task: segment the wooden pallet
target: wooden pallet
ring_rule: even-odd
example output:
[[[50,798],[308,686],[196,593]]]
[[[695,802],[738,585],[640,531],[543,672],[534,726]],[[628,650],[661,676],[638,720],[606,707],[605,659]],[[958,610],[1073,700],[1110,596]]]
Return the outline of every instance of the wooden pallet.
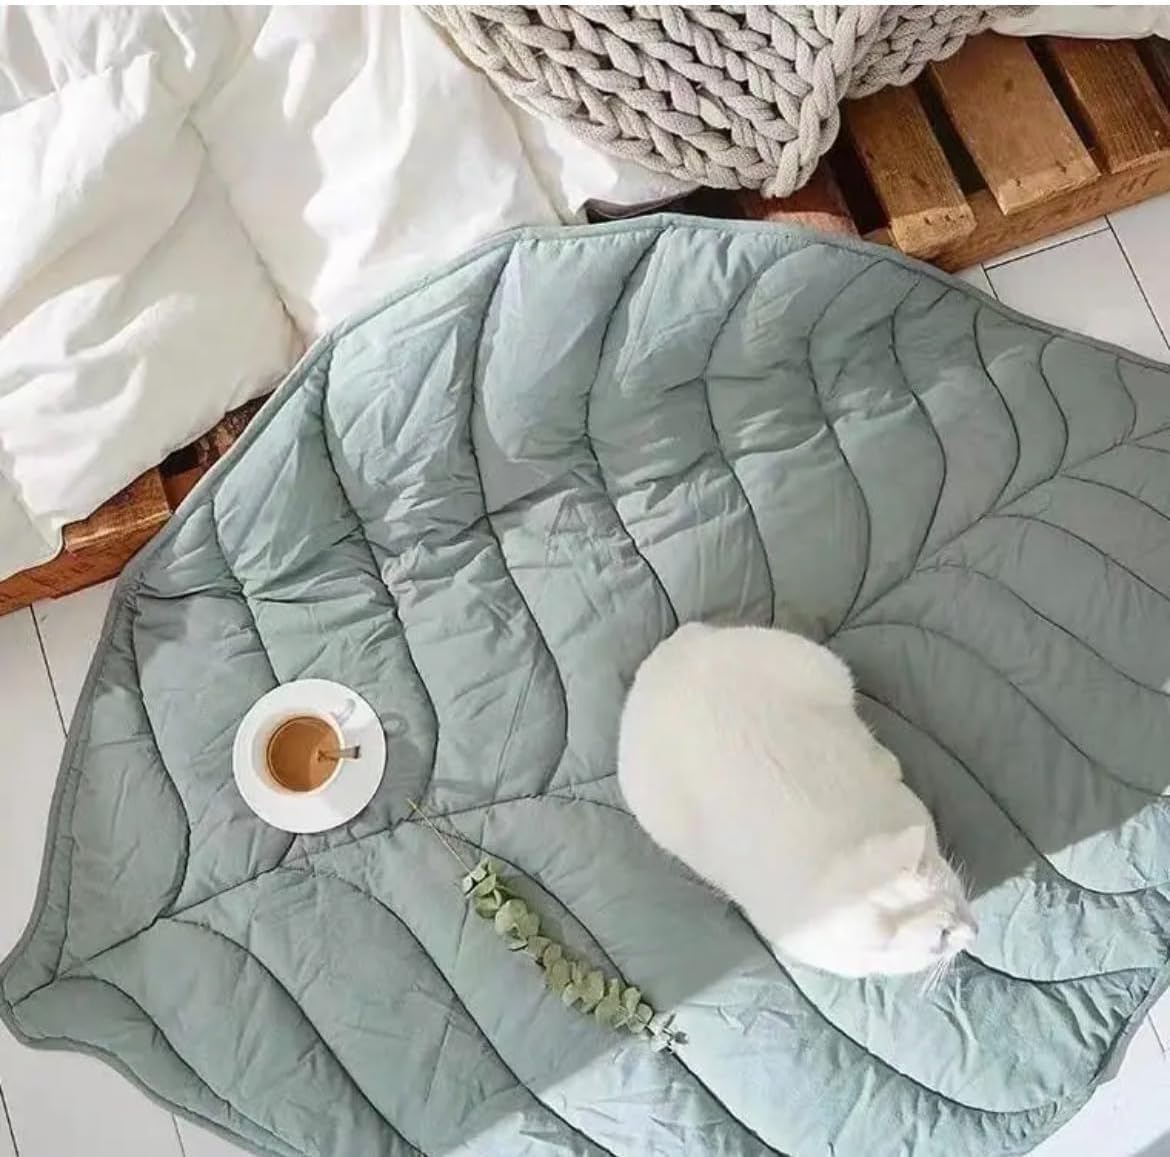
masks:
[[[1134,42],[1046,38],[1029,41],[987,34],[970,40],[955,57],[932,66],[914,87],[887,90],[843,106],[843,137],[821,166],[819,208],[841,227],[953,271],[961,269],[1107,213],[1170,190],[1170,45],[1163,41]],[[807,215],[809,190],[802,190],[802,203],[740,195],[738,209],[744,215],[775,220]]]
[[[795,221],[823,231],[859,234],[950,270],[961,269],[1170,189],[1170,45],[1162,41],[1108,42],[1054,38],[1026,41],[987,34],[970,40],[956,56],[935,66],[913,87],[888,90],[844,106],[844,133],[811,182],[791,198],[769,201],[755,194],[702,193],[691,200],[690,210],[709,215]],[[232,414],[211,433],[140,478],[85,521],[64,528],[64,550],[53,561],[0,582],[0,614],[44,597],[55,597],[113,576],[167,519],[195,482],[238,436],[259,404]]]

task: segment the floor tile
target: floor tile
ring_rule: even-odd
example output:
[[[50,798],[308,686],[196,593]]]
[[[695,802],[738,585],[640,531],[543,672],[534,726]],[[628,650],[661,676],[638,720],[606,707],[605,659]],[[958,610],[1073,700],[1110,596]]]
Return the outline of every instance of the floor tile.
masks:
[[[114,585],[112,581],[54,600],[49,600],[36,604],[33,609],[51,676],[66,727],[70,721],[96,646]]]
[[[0,617],[0,733],[4,734],[7,751],[0,777],[0,933],[0,956],[6,955],[23,930],[32,906],[40,871],[49,806],[64,738],[31,612],[24,610]]]
[[[1110,219],[1115,233],[1140,283],[1165,335],[1170,335],[1170,193],[1111,215]]]
[[[6,1029],[0,1029],[0,1084],[20,1157],[182,1157],[171,1116],[153,1105],[124,1078],[96,1060],[75,1054],[34,1050],[19,1044]],[[5,735],[9,755],[0,774],[0,933],[0,955],[6,955],[24,929],[32,907],[40,871],[47,818],[64,738],[32,613],[26,610],[0,617],[0,733]]]
[[[96,1059],[75,1053],[29,1049],[17,1042],[6,1029],[0,1028],[0,1075],[20,1157],[183,1157],[172,1116],[145,1098],[126,1078]]]
[[[184,1120],[180,1120],[178,1125],[185,1157],[250,1157],[248,1151],[234,1145],[216,1134],[192,1124]]]
[[[1170,360],[1170,351],[1113,234],[1105,230],[1006,264],[986,270],[997,297],[1009,306],[1059,326],[1121,345],[1158,360]]]
[[[11,1126],[8,1120],[2,1089],[0,1089],[0,1157],[17,1157]]]
[[[1112,1080],[1102,1085],[1082,1111],[1032,1152],[1031,1157],[1085,1157],[1090,1154],[1106,1157],[1170,1157],[1170,1071],[1163,1060],[1160,1047],[1149,1024],[1143,1024],[1131,1042],[1119,1072]]]
[[[978,265],[957,273],[956,276],[991,296],[994,296],[993,288],[983,267]]]
[[[998,265],[1009,262],[1108,228],[1108,224],[1105,218],[1097,218],[1081,225],[1076,226],[991,259],[985,263],[989,268]]]
[[[1161,1046],[1164,1054],[1170,1064],[1170,991],[1167,991],[1155,1005],[1149,1015],[1149,1019]]]

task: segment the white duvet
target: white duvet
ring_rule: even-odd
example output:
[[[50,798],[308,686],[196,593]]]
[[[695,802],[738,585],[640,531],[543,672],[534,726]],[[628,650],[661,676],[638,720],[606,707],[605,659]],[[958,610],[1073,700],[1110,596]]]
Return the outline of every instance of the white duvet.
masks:
[[[672,180],[600,155],[558,127],[538,121],[506,102],[412,9],[33,9],[0,8],[0,578],[56,554],[63,524],[86,515],[137,475],[213,425],[226,411],[271,388],[311,339],[356,309],[494,233],[515,225],[575,219],[587,198],[633,204],[680,191]]]
[[[555,125],[539,121],[506,102],[411,8],[0,9],[0,578],[54,555],[65,523],[84,516],[171,451],[211,427],[226,411],[271,388],[312,338],[358,308],[494,233],[516,225],[577,219],[586,199],[637,204],[681,191],[671,179],[601,155]],[[1002,23],[1003,32],[1137,35],[1167,31],[1167,7],[1056,7]]]

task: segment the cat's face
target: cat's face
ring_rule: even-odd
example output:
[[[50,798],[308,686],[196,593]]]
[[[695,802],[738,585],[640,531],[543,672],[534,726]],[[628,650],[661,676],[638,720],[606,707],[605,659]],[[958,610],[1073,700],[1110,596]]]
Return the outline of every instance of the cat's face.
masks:
[[[915,828],[890,836],[876,836],[850,854],[845,872],[834,873],[836,901],[827,905],[819,917],[791,938],[795,956],[836,974],[853,977],[908,974],[941,968],[958,953],[974,944],[978,928],[959,877],[939,852],[933,828]]]
[[[862,952],[867,974],[907,974],[938,968],[975,943],[977,925],[968,903],[962,883],[951,866],[936,849],[933,839],[929,839],[917,862],[903,866],[892,879],[876,888],[861,904],[865,912],[858,917],[869,925]]]

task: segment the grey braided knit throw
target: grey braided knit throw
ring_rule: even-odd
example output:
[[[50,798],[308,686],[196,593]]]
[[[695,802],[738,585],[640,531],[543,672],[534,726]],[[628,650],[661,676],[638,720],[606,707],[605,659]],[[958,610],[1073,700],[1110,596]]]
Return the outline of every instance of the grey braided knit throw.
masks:
[[[953,55],[968,36],[989,26],[993,12],[986,6],[581,6],[433,6],[424,10],[448,31],[462,52],[512,98],[541,115],[561,120],[596,146],[688,181],[720,188],[759,188],[772,197],[787,195],[805,183],[839,131],[839,101],[912,81],[927,63]],[[995,16],[1028,10],[1000,7]]]

